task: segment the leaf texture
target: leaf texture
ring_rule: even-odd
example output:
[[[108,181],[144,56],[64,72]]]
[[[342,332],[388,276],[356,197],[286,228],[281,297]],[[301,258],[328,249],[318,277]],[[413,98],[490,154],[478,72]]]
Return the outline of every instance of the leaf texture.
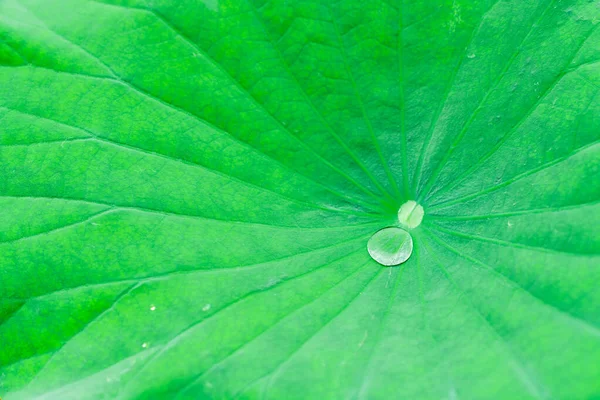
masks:
[[[237,0],[0,0],[0,396],[7,399],[595,399],[600,393],[600,5],[588,0],[477,1]],[[426,210],[422,225],[410,231],[415,245],[411,258],[399,267],[383,268],[368,256],[366,245],[371,234],[395,223],[399,206],[412,198]]]

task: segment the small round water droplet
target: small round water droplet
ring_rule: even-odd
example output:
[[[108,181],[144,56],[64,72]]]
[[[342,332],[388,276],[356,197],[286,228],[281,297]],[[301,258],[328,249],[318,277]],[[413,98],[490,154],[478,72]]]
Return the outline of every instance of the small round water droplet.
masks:
[[[398,212],[398,219],[401,224],[411,229],[418,227],[421,223],[423,219],[424,213],[423,207],[412,200],[409,200],[401,206]]]
[[[402,229],[394,227],[388,227],[378,231],[368,240],[368,251],[372,258],[379,263],[385,266],[393,266],[398,265],[406,261],[411,256],[413,249],[413,243],[412,238],[408,232]]]

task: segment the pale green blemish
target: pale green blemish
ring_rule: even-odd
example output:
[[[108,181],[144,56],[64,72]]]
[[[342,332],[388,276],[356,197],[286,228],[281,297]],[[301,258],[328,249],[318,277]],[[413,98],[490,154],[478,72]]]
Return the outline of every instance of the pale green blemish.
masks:
[[[421,223],[423,219],[424,213],[423,207],[412,200],[409,200],[401,206],[398,212],[398,219],[400,224],[410,229],[418,227]]]
[[[398,265],[406,261],[411,256],[413,249],[413,243],[411,235],[406,231],[402,229],[394,227],[388,227],[378,231],[368,240],[368,252],[373,259],[384,266],[393,266]]]

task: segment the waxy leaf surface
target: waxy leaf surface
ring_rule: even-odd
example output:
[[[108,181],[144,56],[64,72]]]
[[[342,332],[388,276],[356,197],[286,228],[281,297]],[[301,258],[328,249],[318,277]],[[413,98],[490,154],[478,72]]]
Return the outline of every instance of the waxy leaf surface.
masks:
[[[589,0],[405,0],[0,0],[0,396],[5,400],[32,399],[512,399],[598,399],[600,393],[600,4]],[[384,267],[369,257],[367,242],[378,229],[398,225],[398,207],[412,199],[424,208],[423,222],[410,231],[414,247],[409,260],[397,267]]]

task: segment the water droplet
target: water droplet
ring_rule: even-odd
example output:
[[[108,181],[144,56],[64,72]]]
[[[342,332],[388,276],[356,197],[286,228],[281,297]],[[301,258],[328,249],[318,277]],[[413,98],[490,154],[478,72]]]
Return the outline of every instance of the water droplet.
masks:
[[[207,311],[211,308],[211,304],[206,304],[202,309],[202,311]]]
[[[372,258],[379,263],[386,266],[393,266],[398,265],[406,261],[411,256],[413,248],[413,243],[412,238],[408,232],[402,229],[394,227],[387,227],[376,232],[368,241],[368,251]]]
[[[401,225],[403,225],[411,229],[418,227],[421,223],[424,215],[423,207],[412,200],[409,200],[401,206],[398,212],[398,219]]]

